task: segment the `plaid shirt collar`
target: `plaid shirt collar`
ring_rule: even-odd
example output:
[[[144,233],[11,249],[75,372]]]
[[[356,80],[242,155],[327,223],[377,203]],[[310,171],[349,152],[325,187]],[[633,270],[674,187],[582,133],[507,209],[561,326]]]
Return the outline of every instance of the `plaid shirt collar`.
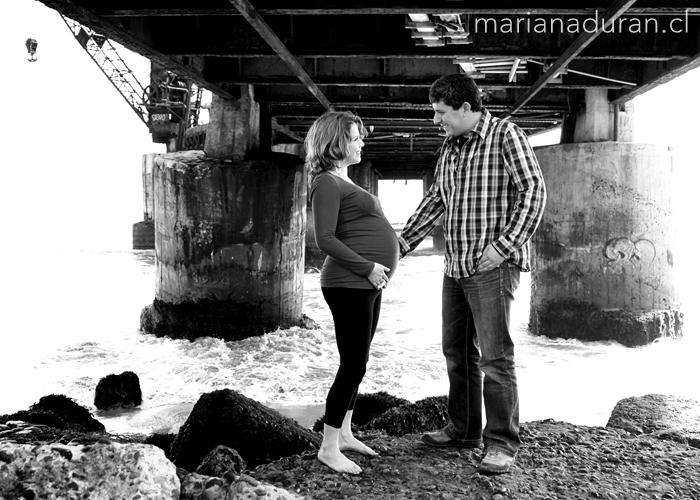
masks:
[[[488,110],[482,107],[481,116],[473,130],[466,136],[451,137],[447,138],[448,144],[451,146],[455,146],[459,147],[471,139],[474,135],[478,135],[483,141],[486,137],[492,121],[492,116]]]

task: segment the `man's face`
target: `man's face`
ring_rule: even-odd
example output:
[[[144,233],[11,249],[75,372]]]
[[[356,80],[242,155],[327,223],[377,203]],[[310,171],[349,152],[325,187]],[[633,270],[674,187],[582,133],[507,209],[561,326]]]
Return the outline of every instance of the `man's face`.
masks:
[[[444,130],[448,137],[456,137],[465,135],[473,129],[474,125],[470,119],[471,113],[469,104],[465,103],[459,108],[455,110],[451,106],[447,105],[442,100],[432,104],[434,111],[434,115],[433,122]]]

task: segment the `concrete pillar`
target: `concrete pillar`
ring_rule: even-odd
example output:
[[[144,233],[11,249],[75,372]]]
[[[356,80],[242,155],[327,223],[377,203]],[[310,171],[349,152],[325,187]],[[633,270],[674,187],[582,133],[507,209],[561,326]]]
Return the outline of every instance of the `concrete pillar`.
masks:
[[[575,128],[577,120],[577,114],[572,112],[564,114],[564,119],[561,127],[560,144],[566,144],[575,142],[574,139]]]
[[[308,204],[306,211],[307,220],[305,238],[305,266],[309,268],[320,270],[322,266],[326,256],[318,247],[315,240],[315,234],[313,222],[313,216],[311,204]]]
[[[634,106],[633,101],[629,101],[624,104],[615,107],[615,140],[621,142],[634,142]]]
[[[204,150],[209,157],[235,156],[238,160],[244,159],[248,153],[260,151],[260,105],[254,101],[252,86],[241,86],[241,98],[236,100],[225,100],[215,95],[213,96],[210,111],[210,120],[205,139]]]
[[[305,246],[305,268],[320,270],[325,259],[326,255],[321,252],[316,245],[313,221],[313,216],[311,204],[309,199],[306,205],[306,218],[304,244]],[[291,154],[305,160],[305,152],[303,143],[281,143],[272,146],[272,152]],[[305,177],[309,174],[305,172]]]
[[[142,174],[143,196],[143,208],[144,220],[151,221],[154,219],[154,198],[153,171],[155,158],[161,155],[159,154],[146,154],[142,156]]]
[[[446,246],[443,225],[443,217],[441,216],[436,222],[432,233],[433,241],[433,247],[435,250],[444,251]],[[425,194],[432,185],[434,181],[434,170],[431,168],[426,170],[423,179],[423,193]]]
[[[205,335],[234,341],[278,328],[304,324],[302,312],[304,262],[304,236],[307,185],[303,164],[295,158],[288,162],[259,160],[232,163],[209,157],[199,150],[162,155],[156,159],[154,172],[156,245],[156,296],[153,304],[146,307],[141,316],[141,329],[154,335],[193,339]]]
[[[292,154],[301,158],[305,158],[305,152],[303,143],[281,143],[272,146],[270,151],[275,152]]]
[[[548,199],[544,217],[533,239],[533,264],[530,328],[533,333],[555,338],[574,338],[584,340],[615,340],[627,346],[644,345],[661,336],[681,336],[682,317],[674,281],[674,255],[675,233],[671,193],[672,159],[670,148],[656,145],[615,142],[591,142],[549,146],[535,149],[547,185]]]
[[[376,195],[373,191],[373,182],[372,177],[374,173],[371,162],[367,160],[364,160],[359,163],[348,167],[348,175],[353,182],[367,191]]]
[[[567,115],[562,126],[562,143],[600,142],[605,141],[634,142],[634,107],[632,101],[619,105],[614,105],[609,102],[607,89],[588,88],[586,92],[586,107],[576,115],[572,114]]]
[[[144,220],[133,225],[132,228],[132,241],[133,249],[155,249],[155,228],[153,220],[154,218],[154,204],[153,197],[154,193],[153,180],[153,163],[155,159],[160,154],[146,154],[142,156],[142,177],[143,199],[143,214]]]
[[[608,101],[608,89],[604,88],[589,88],[585,90],[586,94],[586,106],[578,115],[576,121],[573,142],[577,143],[586,142],[597,142],[614,140],[614,106]]]
[[[306,268],[320,270],[326,257],[326,256],[318,247],[315,240],[314,221],[311,203],[309,199],[306,209],[306,220],[305,245],[305,264]]]
[[[271,108],[269,101],[264,103],[259,103],[258,107],[259,111],[259,147],[258,151],[262,154],[270,153],[273,142],[272,117],[270,108]],[[245,90],[248,87],[244,87]]]

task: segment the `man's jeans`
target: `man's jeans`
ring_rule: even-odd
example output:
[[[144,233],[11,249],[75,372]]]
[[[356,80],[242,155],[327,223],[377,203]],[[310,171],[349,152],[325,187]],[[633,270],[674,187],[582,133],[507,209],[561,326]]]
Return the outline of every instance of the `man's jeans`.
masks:
[[[470,277],[459,279],[444,276],[442,302],[442,341],[450,385],[448,403],[448,412],[451,422],[446,431],[453,439],[462,440],[467,444],[478,444],[482,437],[482,393],[487,423],[483,431],[484,447],[497,447],[514,457],[520,445],[519,432],[519,402],[514,360],[514,347],[510,333],[510,308],[521,277],[519,268],[504,262],[499,267],[487,272],[478,272]],[[484,375],[482,392],[482,371]]]

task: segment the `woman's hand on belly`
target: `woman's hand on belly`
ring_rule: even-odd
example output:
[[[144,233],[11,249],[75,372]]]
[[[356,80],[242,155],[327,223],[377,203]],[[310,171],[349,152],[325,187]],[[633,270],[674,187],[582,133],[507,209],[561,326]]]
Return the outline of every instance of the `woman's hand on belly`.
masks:
[[[391,270],[384,265],[374,262],[374,268],[370,274],[367,278],[373,286],[377,289],[381,289],[386,287],[390,278],[385,274]]]

